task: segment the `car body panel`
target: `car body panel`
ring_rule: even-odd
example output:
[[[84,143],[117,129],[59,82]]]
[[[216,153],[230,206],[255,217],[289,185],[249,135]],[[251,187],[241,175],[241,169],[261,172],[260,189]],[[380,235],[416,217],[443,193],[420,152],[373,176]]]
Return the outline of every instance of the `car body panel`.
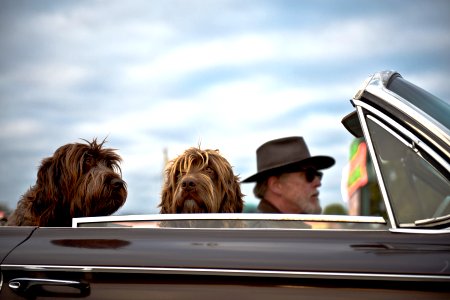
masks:
[[[0,262],[2,262],[9,252],[13,250],[17,246],[28,238],[31,234],[37,227],[1,227],[0,234],[1,245],[0,250]]]
[[[305,289],[309,291],[305,295],[328,298],[334,294],[330,291],[339,286],[342,297],[357,286],[356,295],[367,296],[375,290],[382,295],[393,297],[401,289],[402,295],[407,289],[410,296],[417,296],[432,288],[438,298],[450,292],[450,269],[447,264],[450,259],[450,233],[436,235],[424,234],[394,233],[387,231],[298,230],[216,229],[185,229],[163,228],[156,229],[136,228],[38,228],[31,237],[4,260],[2,268],[9,274],[4,279],[5,283],[17,278],[44,278],[62,280],[72,280],[90,283],[90,294],[85,296],[94,298],[108,295],[109,299],[119,299],[124,296],[124,289],[129,295],[168,296],[206,299],[219,292],[235,295],[240,298],[254,294],[268,300],[276,295],[279,299],[302,296]],[[71,288],[63,293],[71,294],[75,292]]]
[[[450,267],[446,269],[447,263],[450,259],[450,233],[436,235],[392,233],[388,231],[356,231],[324,230],[319,232],[311,230],[268,230],[186,229],[154,229],[150,230],[142,228],[128,229],[106,228],[39,228],[29,240],[19,246],[2,262],[5,268],[16,266],[75,266],[94,268],[110,267],[133,268],[166,268],[170,270],[180,268],[213,270],[211,271],[229,270],[257,272],[261,270],[278,272],[288,274],[298,272],[323,273],[325,278],[336,272],[354,274],[366,274],[368,269],[373,273],[400,276],[425,276],[438,274],[444,279],[450,279]],[[41,249],[37,254],[34,249]]]

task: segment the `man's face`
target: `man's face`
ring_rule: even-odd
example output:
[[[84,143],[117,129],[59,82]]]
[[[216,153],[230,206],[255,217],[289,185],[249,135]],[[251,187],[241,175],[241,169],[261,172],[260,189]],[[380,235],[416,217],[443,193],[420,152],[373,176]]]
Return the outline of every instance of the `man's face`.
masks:
[[[282,192],[282,197],[291,204],[291,207],[299,208],[297,213],[310,214],[320,214],[322,210],[319,200],[319,193],[318,189],[321,185],[321,180],[320,176],[313,176],[312,181],[308,182],[305,171],[294,172],[281,175],[279,179],[280,181]]]

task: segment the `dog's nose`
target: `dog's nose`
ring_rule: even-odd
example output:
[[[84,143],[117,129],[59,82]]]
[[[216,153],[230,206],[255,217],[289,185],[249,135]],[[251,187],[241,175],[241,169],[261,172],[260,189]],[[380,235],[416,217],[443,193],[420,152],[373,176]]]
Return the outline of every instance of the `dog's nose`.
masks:
[[[186,190],[190,190],[195,188],[196,187],[196,183],[193,179],[189,178],[187,178],[183,180],[181,184],[182,188]]]
[[[111,180],[111,186],[113,186],[113,188],[120,188],[125,186],[125,182],[121,179],[119,178],[115,178]]]

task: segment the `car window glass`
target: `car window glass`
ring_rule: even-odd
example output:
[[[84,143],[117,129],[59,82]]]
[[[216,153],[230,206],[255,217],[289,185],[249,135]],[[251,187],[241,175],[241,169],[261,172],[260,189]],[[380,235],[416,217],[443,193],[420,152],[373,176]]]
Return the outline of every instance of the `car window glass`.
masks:
[[[412,147],[404,140],[400,136],[396,135],[390,130],[385,129],[372,118],[368,118],[367,122],[383,178],[397,221],[400,225],[407,226],[414,225],[414,221],[440,217],[450,214],[450,185],[448,180],[426,160],[422,156],[420,150]]]
[[[138,219],[130,219],[125,216],[97,217],[93,217],[77,219],[75,227],[106,227],[129,228],[164,228],[168,229],[173,228],[200,229],[308,229],[320,230],[327,229],[347,229],[352,230],[356,229],[385,230],[388,228],[384,218],[373,216],[332,216],[310,215],[299,215],[295,216],[266,214],[227,214],[222,218],[211,217],[211,219],[206,218],[207,215],[200,219],[196,214],[181,214],[179,215],[164,215],[153,215],[143,215]]]
[[[417,86],[398,76],[396,76],[390,81],[388,88],[399,95],[404,99],[425,112],[431,116],[442,124],[447,128],[450,128],[450,118],[448,117],[450,113],[450,103],[441,99],[437,97]]]

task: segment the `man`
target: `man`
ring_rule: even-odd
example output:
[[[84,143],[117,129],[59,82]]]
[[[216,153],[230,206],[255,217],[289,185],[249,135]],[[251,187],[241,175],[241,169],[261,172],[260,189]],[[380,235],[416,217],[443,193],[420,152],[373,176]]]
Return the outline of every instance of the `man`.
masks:
[[[308,149],[307,145],[302,137],[287,137],[269,141],[260,146],[256,151],[257,161],[257,173],[249,177],[242,181],[243,183],[256,182],[254,189],[255,196],[261,200],[258,206],[258,212],[269,213],[320,214],[322,210],[319,200],[319,193],[318,189],[321,185],[322,172],[317,171],[328,168],[335,164],[335,160],[331,157],[327,156],[311,156]]]

